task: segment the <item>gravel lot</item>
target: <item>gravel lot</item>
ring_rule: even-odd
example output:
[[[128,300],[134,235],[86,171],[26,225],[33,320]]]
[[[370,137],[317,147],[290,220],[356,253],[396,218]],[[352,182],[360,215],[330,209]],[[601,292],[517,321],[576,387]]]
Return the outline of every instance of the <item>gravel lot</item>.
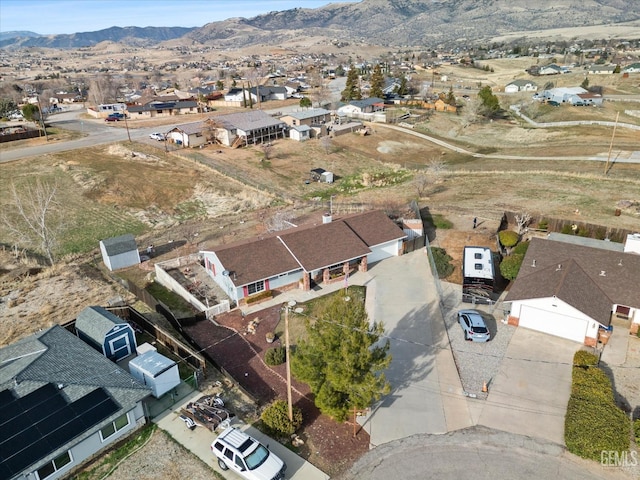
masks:
[[[460,303],[456,309],[451,309],[447,315],[445,321],[454,357],[465,393],[476,394],[479,398],[486,399],[487,395],[482,392],[483,381],[490,387],[491,381],[498,372],[503,358],[516,327],[504,324],[500,320],[496,321],[494,315],[482,310],[489,310],[485,307],[476,306],[478,311],[482,314],[492,335],[491,341],[484,343],[465,341],[463,331],[458,322],[457,313],[459,309],[472,309],[473,305]],[[494,312],[501,312],[497,308]]]

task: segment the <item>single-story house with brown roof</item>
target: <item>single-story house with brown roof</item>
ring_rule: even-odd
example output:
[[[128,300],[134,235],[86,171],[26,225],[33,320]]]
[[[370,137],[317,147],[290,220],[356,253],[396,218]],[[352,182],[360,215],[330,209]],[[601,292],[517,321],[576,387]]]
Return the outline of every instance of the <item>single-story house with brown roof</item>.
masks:
[[[511,307],[508,317],[509,323],[594,346],[603,330],[611,325],[612,317],[628,322],[629,329],[637,329],[640,319],[640,255],[547,239],[533,238],[530,244],[517,277],[504,302]]]
[[[257,239],[219,246],[209,251],[201,251],[207,272],[233,301],[240,302],[246,297],[268,290],[290,288],[297,285],[304,290],[310,290],[315,283],[329,282],[336,278],[342,278],[355,269],[366,271],[370,264],[392,256],[402,255],[403,249],[403,240],[408,235],[381,210],[346,216],[335,220],[329,215],[324,215],[322,223],[283,230]]]

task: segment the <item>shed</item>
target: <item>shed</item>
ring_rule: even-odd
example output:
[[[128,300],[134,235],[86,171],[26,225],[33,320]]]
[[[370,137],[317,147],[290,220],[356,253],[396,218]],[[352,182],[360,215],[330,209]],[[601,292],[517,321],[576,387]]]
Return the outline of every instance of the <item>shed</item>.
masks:
[[[118,361],[130,355],[136,351],[136,341],[134,329],[127,322],[101,307],[93,306],[86,308],[79,313],[75,325],[78,337],[110,359],[114,361]]]
[[[100,248],[102,255],[103,261],[109,270],[112,271],[135,265],[140,263],[140,257],[135,239],[132,234],[125,234],[120,236],[106,239],[100,241]]]
[[[333,183],[334,179],[334,176],[332,172],[326,171],[320,175],[320,182],[329,183]]]
[[[158,398],[180,384],[180,380],[178,366],[176,362],[162,355],[156,351],[150,350],[138,356],[129,362],[129,371],[132,376],[151,389],[154,397]]]

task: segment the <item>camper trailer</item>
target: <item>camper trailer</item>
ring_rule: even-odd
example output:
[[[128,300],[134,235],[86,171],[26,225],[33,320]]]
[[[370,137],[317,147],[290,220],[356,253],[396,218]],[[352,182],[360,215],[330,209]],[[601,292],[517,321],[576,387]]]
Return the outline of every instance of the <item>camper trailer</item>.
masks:
[[[463,261],[463,276],[462,301],[468,303],[476,303],[489,304],[493,302],[492,295],[494,291],[495,272],[492,253],[490,249],[486,247],[465,246],[464,250]]]

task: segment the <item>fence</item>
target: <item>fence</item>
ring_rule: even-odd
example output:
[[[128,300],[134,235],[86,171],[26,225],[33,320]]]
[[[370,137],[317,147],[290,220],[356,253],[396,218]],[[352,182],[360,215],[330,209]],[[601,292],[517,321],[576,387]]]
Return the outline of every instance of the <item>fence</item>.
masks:
[[[32,138],[42,136],[42,132],[39,130],[28,130],[21,132],[0,135],[0,143],[10,142],[18,140]]]
[[[537,227],[542,221],[546,222],[546,232],[573,233],[575,224],[578,235],[601,240],[608,239],[614,242],[623,243],[628,235],[634,233],[633,231],[621,228],[610,227],[574,220],[576,219],[561,219],[539,215],[531,215],[530,226]],[[499,230],[503,230],[511,226],[516,225],[515,216],[517,213],[509,211],[504,211]]]
[[[599,126],[612,127],[616,126],[620,128],[626,128],[636,130],[640,130],[640,125],[636,125],[627,123],[607,121],[578,120],[574,121],[548,122],[539,123],[533,120],[521,112],[519,105],[511,105],[510,108],[515,114],[533,126],[538,128],[565,127],[583,125],[595,125]]]

